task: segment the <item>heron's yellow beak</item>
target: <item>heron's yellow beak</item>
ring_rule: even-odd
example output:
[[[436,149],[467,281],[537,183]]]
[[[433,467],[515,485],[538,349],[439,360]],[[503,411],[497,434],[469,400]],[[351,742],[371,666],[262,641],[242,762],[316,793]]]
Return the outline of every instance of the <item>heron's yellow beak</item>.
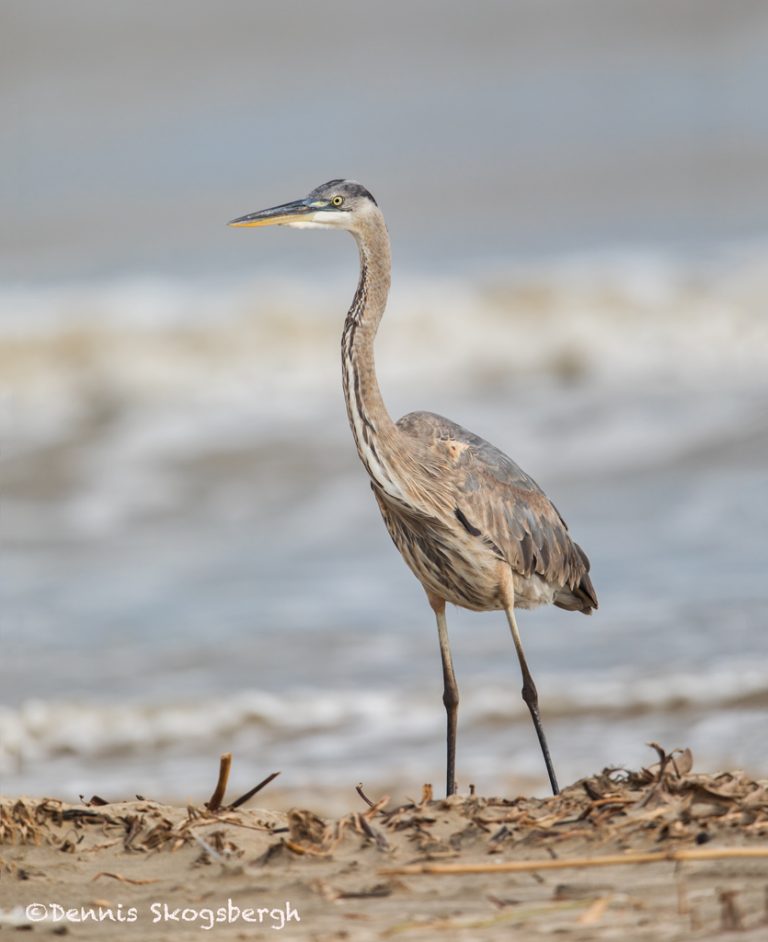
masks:
[[[318,211],[318,205],[313,205],[304,200],[298,200],[252,213],[235,219],[227,224],[233,227],[252,227],[274,225],[289,225],[304,222]]]

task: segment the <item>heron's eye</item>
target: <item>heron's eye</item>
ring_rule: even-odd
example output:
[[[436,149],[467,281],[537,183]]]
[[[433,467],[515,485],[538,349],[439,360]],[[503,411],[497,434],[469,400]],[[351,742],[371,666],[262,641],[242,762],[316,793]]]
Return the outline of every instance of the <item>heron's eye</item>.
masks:
[[[343,204],[344,200],[343,196],[337,195],[332,198],[330,202],[335,207],[339,207]]]

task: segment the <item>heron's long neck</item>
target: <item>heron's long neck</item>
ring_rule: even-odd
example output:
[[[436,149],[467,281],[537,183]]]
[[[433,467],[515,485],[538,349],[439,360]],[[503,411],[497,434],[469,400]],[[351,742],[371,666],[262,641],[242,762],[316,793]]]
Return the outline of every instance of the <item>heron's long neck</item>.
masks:
[[[378,213],[370,219],[363,232],[356,236],[360,252],[361,269],[359,283],[345,322],[342,338],[342,369],[344,392],[349,420],[359,455],[373,481],[393,497],[400,497],[400,490],[392,466],[393,453],[401,436],[386,409],[379,388],[375,371],[373,347],[375,335],[385,309],[390,283],[391,266],[389,240],[383,219]]]

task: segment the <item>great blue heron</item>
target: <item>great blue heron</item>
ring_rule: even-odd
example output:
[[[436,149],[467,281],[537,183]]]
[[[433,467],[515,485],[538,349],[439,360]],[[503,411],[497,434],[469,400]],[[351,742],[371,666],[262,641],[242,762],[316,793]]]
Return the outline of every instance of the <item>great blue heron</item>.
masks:
[[[452,662],[445,615],[446,601],[474,611],[505,610],[523,676],[522,696],[531,714],[554,794],[559,790],[539,712],[537,692],[524,653],[513,609],[552,603],[563,609],[590,614],[598,605],[585,552],[570,538],[566,523],[538,485],[500,450],[455,423],[430,412],[413,412],[393,423],[382,400],[375,372],[373,341],[386,304],[391,278],[390,242],[383,216],[370,192],[357,182],[335,179],[316,188],[307,197],[237,218],[229,225],[243,227],[274,225],[348,230],[355,237],[360,253],[360,279],[344,325],[342,340],[342,375],[347,411],[358,454],[367,471],[384,521],[398,550],[423,587],[436,616],[444,684],[443,700],[447,714],[447,795],[455,793],[455,745],[459,695]]]

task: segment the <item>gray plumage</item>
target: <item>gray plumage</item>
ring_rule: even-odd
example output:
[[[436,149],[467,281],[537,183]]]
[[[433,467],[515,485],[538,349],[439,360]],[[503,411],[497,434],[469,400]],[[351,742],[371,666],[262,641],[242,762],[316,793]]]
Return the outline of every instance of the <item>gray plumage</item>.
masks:
[[[334,180],[313,190],[306,198],[240,217],[232,226],[286,225],[304,228],[342,228],[354,234],[360,253],[360,278],[342,333],[342,374],[347,413],[358,453],[371,479],[371,485],[389,533],[402,556],[421,583],[436,615],[444,679],[444,702],[447,714],[447,794],[453,794],[458,693],[448,641],[445,613],[446,601],[476,611],[505,610],[523,675],[523,697],[530,710],[554,793],[558,786],[540,718],[536,688],[528,668],[513,610],[547,604],[589,615],[598,605],[586,554],[571,538],[563,518],[535,481],[496,447],[449,420],[429,412],[413,412],[393,423],[384,405],[375,373],[373,341],[386,304],[390,281],[390,246],[383,216],[369,191],[354,181]]]
[[[535,481],[504,453],[483,439],[444,417],[428,412],[413,412],[401,418],[396,426],[407,435],[424,442],[441,457],[442,477],[452,482],[453,521],[446,515],[453,531],[457,524],[483,544],[482,550],[507,563],[515,574],[515,606],[526,609],[548,601],[563,609],[589,614],[598,604],[589,575],[589,562],[583,550],[571,539],[565,521]],[[477,599],[471,590],[464,598],[446,596],[447,601],[475,610],[499,609],[504,607],[500,600]]]

